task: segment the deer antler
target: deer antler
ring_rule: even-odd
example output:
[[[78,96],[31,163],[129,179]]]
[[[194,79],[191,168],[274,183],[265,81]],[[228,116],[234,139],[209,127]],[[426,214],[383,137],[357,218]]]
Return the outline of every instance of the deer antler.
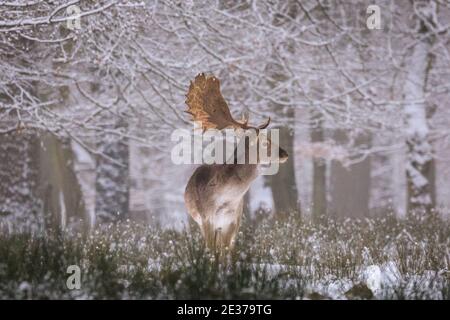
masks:
[[[216,129],[220,130],[229,127],[246,129],[253,128],[247,125],[248,119],[241,122],[236,121],[231,114],[228,106],[220,91],[220,83],[218,79],[213,76],[209,77],[202,73],[197,75],[193,82],[191,81],[186,101],[188,108],[185,112],[191,114],[195,122],[200,122],[203,130],[212,129]],[[262,126],[266,127],[270,123],[270,119]]]
[[[186,112],[192,115],[194,121],[201,122],[202,129],[216,129],[220,130],[229,127],[240,127],[238,122],[233,119],[228,106],[220,91],[220,83],[218,79],[214,77],[207,77],[203,73],[196,76],[194,82],[191,82],[187,95],[186,104],[188,105],[188,109]]]

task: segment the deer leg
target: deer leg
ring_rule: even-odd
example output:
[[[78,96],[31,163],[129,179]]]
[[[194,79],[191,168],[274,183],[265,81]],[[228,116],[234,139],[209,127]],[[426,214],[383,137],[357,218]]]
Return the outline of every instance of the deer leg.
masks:
[[[237,222],[229,225],[225,232],[223,232],[222,243],[223,247],[228,249],[228,251],[230,251],[234,248],[235,240],[236,235],[239,227],[239,223]]]
[[[242,214],[243,214],[243,208],[244,202],[242,199],[237,208],[236,213],[237,218],[235,223],[231,225],[230,235],[229,242],[229,248],[231,251],[234,247],[235,243],[235,239],[240,226]]]
[[[214,225],[214,224],[209,221],[205,221],[202,226],[202,234],[205,240],[206,245],[208,249],[214,252],[218,251],[220,247],[221,237],[222,239],[221,232],[222,234],[221,229],[216,229]]]
[[[214,230],[214,249],[215,251],[220,253],[222,251],[223,241],[222,228],[219,228]]]

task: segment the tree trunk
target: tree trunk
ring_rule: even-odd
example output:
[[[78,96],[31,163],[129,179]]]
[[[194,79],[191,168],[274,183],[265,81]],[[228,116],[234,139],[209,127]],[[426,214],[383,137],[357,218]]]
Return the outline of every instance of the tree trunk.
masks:
[[[294,154],[293,150],[294,142],[294,136],[289,128],[285,127],[280,127],[280,146],[288,152],[289,158],[286,163],[280,164],[278,173],[267,177],[267,183],[271,186],[274,204],[275,213],[278,215],[283,215],[293,211],[300,211],[297,188],[295,179],[294,160]]]
[[[25,132],[21,133],[16,133],[0,135],[0,221],[7,222],[20,230],[43,231],[42,201],[40,196],[38,179],[39,173],[39,162],[37,161],[39,153],[39,140],[35,133],[31,132]]]
[[[266,180],[272,191],[275,213],[278,215],[284,215],[292,211],[296,211],[299,215],[301,214],[295,177],[295,172],[294,163],[295,159],[294,152],[294,127],[290,128],[288,125],[277,128],[280,130],[279,141],[280,146],[289,153],[289,158],[287,162],[279,165],[279,172],[272,176],[268,176]],[[274,81],[268,84],[271,87],[282,86],[283,82],[287,81],[289,77],[281,62],[276,57],[279,55],[274,53],[274,62],[267,65],[265,70]],[[290,19],[296,19],[299,9],[296,1],[289,1],[286,7],[285,15],[275,15],[272,24],[277,27],[281,27]],[[295,119],[295,111],[293,106],[283,106],[275,104],[273,106],[275,114],[279,114],[282,119]],[[293,46],[287,45],[286,50],[293,52]],[[279,48],[273,48],[275,52]]]
[[[103,155],[97,156],[96,177],[96,217],[99,224],[104,223],[115,222],[128,218],[129,204],[129,146],[126,138],[121,138],[111,134],[103,133],[98,142],[98,149]]]
[[[326,162],[322,159],[313,158],[313,174],[312,207],[312,218],[315,223],[321,223],[325,221],[327,213],[326,182]],[[310,134],[312,143],[319,142],[323,142],[324,140],[323,123],[321,114],[318,113],[312,116],[313,121],[316,125],[311,128]]]
[[[425,92],[428,73],[431,66],[431,57],[429,51],[432,45],[434,36],[430,36],[419,40],[412,50],[408,66],[408,70],[404,87],[404,99],[408,101],[404,103],[404,110],[406,125],[406,134],[407,156],[406,172],[408,185],[408,213],[416,211],[429,212],[434,205],[434,162],[432,156],[432,148],[429,139],[429,126],[427,121],[425,96]],[[420,26],[419,34],[421,37],[430,31],[428,25],[433,24],[430,15],[424,16],[417,16],[417,12],[421,12],[425,15],[425,10],[421,11],[421,8],[416,8],[416,18]],[[426,6],[426,13],[433,9],[436,14],[436,4],[430,1]]]
[[[331,166],[330,189],[331,199],[329,212],[339,218],[346,217],[355,217],[353,218],[365,217],[369,216],[370,185],[371,172],[370,157],[367,158],[358,163],[351,165],[347,168],[343,166],[340,162],[333,160]],[[338,130],[335,135],[336,140],[339,144],[346,140],[346,134],[343,130]],[[361,136],[357,139],[356,144],[367,144],[370,139],[366,136]]]
[[[39,179],[43,197],[46,226],[59,229],[63,229],[68,226],[75,227],[79,230],[87,230],[89,223],[89,219],[85,214],[83,199],[80,186],[73,168],[73,154],[69,143],[61,140],[49,133],[41,134],[41,145],[39,149],[39,160],[40,164]]]

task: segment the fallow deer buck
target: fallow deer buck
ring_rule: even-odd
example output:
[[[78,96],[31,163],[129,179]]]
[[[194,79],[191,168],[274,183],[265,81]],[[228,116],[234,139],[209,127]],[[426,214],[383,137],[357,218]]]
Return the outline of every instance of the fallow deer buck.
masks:
[[[253,142],[250,138],[241,139],[240,143],[245,143],[245,162],[237,161],[239,148],[235,148],[232,161],[227,161],[223,164],[202,165],[195,170],[188,183],[185,190],[185,203],[189,214],[199,226],[208,248],[221,254],[226,248],[232,250],[243,212],[243,198],[253,180],[259,175],[261,165],[268,165],[265,161],[283,163],[289,158],[287,152],[274,144],[264,135],[264,143],[268,150],[278,149],[278,155],[274,160],[271,154],[264,161],[258,156],[256,162],[249,162],[249,145],[255,143],[259,146],[262,134],[260,130],[266,128],[270,122],[270,118],[262,125],[255,127],[248,125],[248,120],[241,122],[233,119],[228,106],[221,93],[219,81],[216,77],[199,74],[190,85],[186,102],[188,108],[186,112],[192,115],[193,121],[201,123],[202,130],[213,129],[221,130],[227,128],[247,130],[255,130],[256,134]]]

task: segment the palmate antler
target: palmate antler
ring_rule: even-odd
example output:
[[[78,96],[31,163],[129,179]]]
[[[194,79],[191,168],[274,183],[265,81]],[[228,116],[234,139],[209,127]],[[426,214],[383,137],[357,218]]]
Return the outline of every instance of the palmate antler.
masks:
[[[186,101],[188,108],[186,112],[192,115],[194,121],[200,123],[203,130],[212,129],[220,130],[225,128],[260,129],[266,128],[270,122],[270,118],[263,124],[257,127],[248,126],[248,119],[242,122],[236,121],[231,114],[228,106],[220,91],[220,83],[218,79],[213,76],[206,76],[202,73],[197,75],[193,82],[191,81]]]

